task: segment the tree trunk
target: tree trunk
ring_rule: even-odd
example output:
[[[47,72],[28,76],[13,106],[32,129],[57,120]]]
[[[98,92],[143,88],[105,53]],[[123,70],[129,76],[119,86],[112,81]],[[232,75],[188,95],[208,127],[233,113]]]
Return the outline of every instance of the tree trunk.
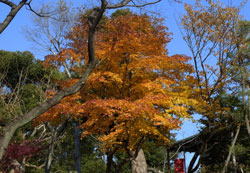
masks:
[[[56,135],[56,131],[55,129],[52,133],[51,142],[49,146],[47,160],[46,159],[45,169],[45,173],[50,173],[52,163],[53,159],[55,145],[55,141],[57,137]]]
[[[237,129],[236,133],[229,149],[229,152],[227,158],[225,162],[225,164],[223,168],[222,173],[226,173],[227,172],[227,168],[232,154],[234,149],[235,144],[237,140],[240,130],[240,126],[238,126]]]
[[[246,75],[244,70],[241,70],[242,80],[241,78],[242,90],[242,98],[243,110],[243,114],[245,118],[246,128],[247,126],[247,131],[250,137],[250,124],[249,120],[250,112],[249,113],[250,101],[249,97],[250,95],[248,91],[248,97],[246,95],[247,88],[246,86],[246,82],[245,75]],[[247,104],[246,98],[248,98],[248,103]]]
[[[132,161],[132,173],[147,173],[147,165],[144,153],[142,149],[140,149],[136,157],[136,159],[135,157]]]
[[[107,160],[106,169],[106,173],[112,173],[112,167],[113,157],[113,153],[107,153]]]
[[[77,172],[77,173],[81,173],[81,160],[80,145],[80,130],[78,126],[78,123],[76,122],[71,123],[73,124],[73,128],[74,142],[74,156],[75,164],[75,168]]]
[[[62,135],[64,131],[67,126],[68,120],[65,121],[65,122],[60,125],[56,128],[53,127],[48,124],[47,125],[47,126],[50,130],[52,134],[51,135],[51,141],[49,146],[48,153],[46,160],[45,167],[45,173],[50,173],[51,168],[54,157],[53,154],[54,156],[54,152],[56,145],[56,143],[58,139],[60,136],[61,135]]]

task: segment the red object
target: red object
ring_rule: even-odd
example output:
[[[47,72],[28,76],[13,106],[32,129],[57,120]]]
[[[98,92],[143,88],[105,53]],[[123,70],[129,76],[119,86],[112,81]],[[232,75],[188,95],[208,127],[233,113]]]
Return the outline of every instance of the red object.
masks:
[[[175,173],[185,173],[184,167],[185,161],[184,159],[175,159],[174,163],[174,167]]]

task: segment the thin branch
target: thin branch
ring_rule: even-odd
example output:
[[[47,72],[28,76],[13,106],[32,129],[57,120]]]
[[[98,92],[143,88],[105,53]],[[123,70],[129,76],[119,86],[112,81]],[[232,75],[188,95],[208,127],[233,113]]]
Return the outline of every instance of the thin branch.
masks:
[[[113,9],[122,7],[126,6],[130,1],[131,3],[131,0],[122,0],[121,2],[113,5],[109,5],[108,4],[107,9]]]
[[[108,4],[107,9],[113,9],[123,7],[138,7],[136,8],[144,7],[146,6],[155,4],[160,2],[163,0],[157,0],[155,1],[142,4],[137,4],[134,2],[132,1],[134,0],[122,0],[121,2],[113,5],[109,5]],[[135,5],[129,5],[129,4],[131,2]]]
[[[40,165],[39,166],[28,163],[24,163],[24,166],[27,167],[39,169],[41,169],[46,165],[44,163]]]
[[[136,8],[145,7],[146,6],[155,4],[160,2],[163,0],[158,0],[156,1],[147,3],[139,5],[138,3],[138,5],[134,3],[134,5],[127,5],[127,7],[138,7]],[[133,3],[133,0],[132,1]]]
[[[187,141],[179,146],[175,153],[170,157],[170,160],[174,158],[177,153],[179,153],[179,151],[184,145],[193,141],[198,137],[195,137],[191,139],[192,140]]]
[[[36,15],[40,17],[52,17],[50,15],[46,15],[42,13],[38,13],[37,11],[32,8],[31,4],[32,0],[31,0],[28,2],[24,4],[27,6],[27,9],[34,13]]]

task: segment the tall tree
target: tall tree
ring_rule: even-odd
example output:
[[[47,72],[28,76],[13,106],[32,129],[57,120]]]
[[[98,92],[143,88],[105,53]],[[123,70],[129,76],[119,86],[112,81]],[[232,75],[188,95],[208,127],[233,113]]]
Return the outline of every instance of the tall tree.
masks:
[[[92,135],[97,135],[102,143],[103,150],[107,153],[109,162],[108,161],[107,173],[112,166],[113,157],[116,151],[121,150],[127,152],[129,160],[133,160],[134,165],[138,164],[138,154],[145,159],[141,148],[143,143],[149,138],[154,138],[165,143],[169,142],[167,133],[173,129],[179,128],[182,118],[190,116],[190,107],[196,108],[199,104],[196,100],[192,98],[195,93],[193,89],[195,86],[194,79],[191,75],[192,71],[192,66],[187,64],[188,58],[180,55],[168,56],[165,46],[169,41],[169,34],[161,23],[160,19],[152,18],[146,15],[139,15],[128,13],[103,19],[101,24],[97,31],[96,54],[100,62],[99,66],[93,72],[80,92],[64,99],[61,103],[53,107],[47,112],[38,118],[43,121],[58,121],[65,115],[70,115],[83,120],[81,126],[84,130],[83,136]],[[86,25],[86,16],[82,16],[81,20],[72,30],[68,37],[71,41],[71,48],[65,50],[60,54],[56,56],[48,56],[46,60],[47,65],[57,65],[59,69],[62,62],[68,62],[76,65],[70,70],[75,72],[76,76],[83,68],[77,64],[81,62],[84,68],[88,53],[86,51],[88,25]],[[62,82],[62,86],[71,85],[78,80],[70,80]],[[148,170],[135,166],[133,170],[135,171],[139,169]]]
[[[203,140],[205,151],[199,152],[201,163],[206,163],[207,159],[204,157],[215,149],[217,148],[210,143],[216,138],[215,131],[222,126],[230,129],[230,127],[237,128],[236,124],[241,125],[238,120],[239,119],[238,114],[235,114],[235,110],[241,109],[239,103],[228,103],[234,100],[229,98],[227,104],[223,99],[223,94],[235,99],[235,93],[239,89],[235,85],[231,69],[233,64],[241,59],[238,55],[239,45],[242,45],[243,37],[239,36],[239,8],[225,5],[218,1],[203,1],[196,1],[196,5],[186,5],[186,15],[182,18],[184,38],[191,51],[200,92],[200,98],[208,103],[207,111],[199,113],[204,116],[201,121],[205,126],[204,130],[207,134],[207,138]],[[232,149],[237,141],[240,127],[238,127],[236,132],[233,130],[229,138],[232,139],[231,148],[230,147],[228,158],[231,158],[232,154]],[[226,166],[229,160],[227,159]]]
[[[87,68],[83,74],[82,75],[81,79],[74,85],[57,93],[54,97],[34,108],[30,111],[21,116],[20,116],[15,120],[9,123],[4,127],[0,137],[0,158],[2,158],[5,150],[15,131],[20,127],[31,121],[33,119],[39,115],[45,112],[51,107],[59,103],[61,99],[65,97],[66,96],[73,94],[80,90],[80,88],[84,85],[86,80],[91,72],[94,68],[96,64],[95,52],[94,47],[94,40],[96,28],[98,25],[102,16],[106,9],[113,9],[123,7],[128,5],[131,3],[133,4],[129,6],[135,6],[137,7],[144,6],[159,2],[160,1],[150,2],[151,1],[141,4],[135,4],[130,0],[125,0],[119,1],[116,3],[109,4],[106,0],[102,0],[100,6],[96,8],[95,7],[89,16],[88,21],[89,26],[88,37],[88,64],[89,64]],[[12,19],[15,15],[11,15]],[[25,2],[27,1],[23,1],[21,2]]]

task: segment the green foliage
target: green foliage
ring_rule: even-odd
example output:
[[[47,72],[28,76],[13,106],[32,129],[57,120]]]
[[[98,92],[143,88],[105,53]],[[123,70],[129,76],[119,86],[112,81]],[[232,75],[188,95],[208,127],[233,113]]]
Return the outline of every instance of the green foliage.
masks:
[[[162,170],[164,162],[164,160],[166,156],[166,147],[157,145],[154,141],[150,141],[146,143],[144,148],[144,152],[147,162],[147,163],[149,167],[158,168],[160,170]]]
[[[121,16],[131,15],[133,13],[128,9],[119,9],[121,10],[116,10],[115,12],[111,14],[111,18],[115,18]]]
[[[21,107],[24,113],[25,112],[29,110],[30,110],[36,106],[42,101],[43,101],[45,97],[44,94],[43,90],[41,89],[42,88],[33,84],[26,84],[21,87],[20,92]]]
[[[14,52],[0,51],[0,58],[1,56],[0,65],[0,73],[2,77],[2,83],[13,89],[14,88],[15,88],[20,81],[20,79],[22,79],[26,78],[29,80],[34,80],[30,77],[36,75],[35,74],[31,74],[31,76],[30,75],[28,70],[33,63],[34,57],[30,52]]]
[[[207,147],[211,149],[204,155],[201,161],[202,165],[202,172],[215,172],[220,170],[224,167],[226,158],[227,158],[230,147],[235,134],[235,129],[238,124],[242,124],[241,128],[236,144],[234,148],[235,158],[236,156],[237,165],[243,167],[245,172],[250,169],[249,165],[250,165],[250,150],[250,143],[249,139],[242,114],[243,110],[243,106],[240,98],[235,95],[230,95],[225,93],[218,96],[221,104],[229,109],[228,115],[221,116],[214,119],[214,123],[217,124],[217,128],[212,130],[214,134],[207,144]],[[232,173],[235,169],[235,166],[230,162],[228,166],[228,171]]]
[[[40,61],[36,60],[33,55],[33,54],[27,51],[23,52],[18,52],[0,51],[0,78],[2,87],[4,85],[8,87],[13,90],[14,89],[18,86],[20,85],[29,84],[44,84],[48,82],[50,80],[57,80],[62,78],[62,72],[61,74],[58,70],[51,68],[47,68],[49,69],[44,68]]]
[[[81,169],[83,172],[90,173],[101,173],[105,172],[106,166],[104,161],[102,158],[103,154],[98,151],[97,147],[98,145],[96,140],[91,137],[86,137],[80,141],[81,163]],[[56,157],[54,162],[53,163],[51,172],[61,171],[62,172],[66,172],[73,171],[75,170],[74,163],[74,143],[72,133],[72,128],[68,127],[66,132],[60,142],[55,149],[55,154],[54,154]],[[43,157],[46,158],[46,156]]]
[[[7,96],[1,96],[0,94],[0,123],[4,123],[11,119],[17,115],[20,114],[18,115],[22,114],[22,112],[19,102],[14,101],[9,103],[8,102],[7,98],[5,97]]]
[[[105,161],[100,158],[99,158],[94,154],[90,154],[92,155],[86,155],[81,159],[83,160],[82,163],[83,163],[81,169],[84,171],[82,172],[89,173],[93,173],[93,172],[97,173],[101,173],[105,172],[106,167],[104,162]]]
[[[47,86],[51,86],[53,81],[59,80],[65,77],[63,73],[59,71],[55,68],[45,68],[40,61],[35,59],[33,55],[29,51],[19,52],[12,52],[0,50],[0,122],[6,122],[19,115],[30,110],[36,106],[45,99],[44,92]]]

